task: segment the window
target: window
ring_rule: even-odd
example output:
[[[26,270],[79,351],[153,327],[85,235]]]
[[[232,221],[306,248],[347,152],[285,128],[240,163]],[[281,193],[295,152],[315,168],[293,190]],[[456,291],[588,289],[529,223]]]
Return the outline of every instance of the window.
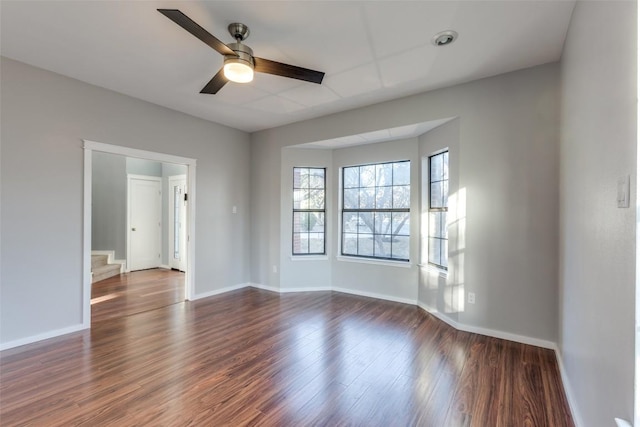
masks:
[[[448,201],[448,151],[446,151],[429,157],[429,236],[428,263],[437,267],[446,270],[448,265],[448,238],[447,223]]]
[[[293,247],[292,251],[293,255],[322,255],[326,254],[325,242],[325,168],[294,167],[293,172]]]
[[[347,167],[342,168],[342,255],[393,260],[409,261],[410,243],[410,161],[395,162]]]

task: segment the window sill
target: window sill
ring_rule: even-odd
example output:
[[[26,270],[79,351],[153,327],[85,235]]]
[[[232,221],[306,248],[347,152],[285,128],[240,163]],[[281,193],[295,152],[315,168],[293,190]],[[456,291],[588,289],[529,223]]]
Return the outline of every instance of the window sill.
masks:
[[[369,264],[378,265],[397,267],[404,268],[411,268],[412,266],[411,262],[403,261],[384,260],[380,259],[374,259],[358,257],[352,257],[341,255],[335,258],[339,261],[343,261],[348,262]]]
[[[421,269],[429,271],[429,273],[436,274],[441,278],[447,279],[448,275],[448,270],[444,270],[430,264],[420,264],[418,265]]]
[[[297,262],[298,261],[326,261],[330,258],[326,255],[291,255],[290,257],[291,261]]]

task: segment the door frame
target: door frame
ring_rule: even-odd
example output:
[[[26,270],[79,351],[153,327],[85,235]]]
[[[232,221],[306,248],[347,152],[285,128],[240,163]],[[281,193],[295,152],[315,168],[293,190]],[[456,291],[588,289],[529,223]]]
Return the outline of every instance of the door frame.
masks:
[[[188,194],[187,178],[186,174],[180,174],[178,175],[172,175],[167,177],[167,194],[168,206],[167,219],[168,217],[167,237],[168,257],[167,264],[170,268],[174,269],[173,257],[175,241],[175,199],[172,191],[172,182],[181,181],[185,181],[185,195]],[[184,250],[182,250],[182,242],[180,242],[181,255],[181,259],[186,260],[185,253],[186,255],[186,239],[184,245]],[[181,261],[180,263],[186,272],[186,261]],[[182,221],[188,225],[188,218],[185,212],[185,216]],[[178,270],[183,271],[179,267]]]
[[[82,301],[83,305],[82,322],[84,328],[91,328],[91,244],[92,222],[92,155],[94,151],[113,154],[165,163],[172,163],[187,166],[187,185],[189,189],[189,202],[187,206],[188,229],[187,246],[187,270],[185,274],[185,300],[194,300],[195,247],[196,176],[196,159],[195,159],[108,144],[87,140],[83,140],[84,156],[83,223],[83,266],[82,270],[83,284]]]
[[[158,230],[158,236],[160,257],[157,263],[157,268],[162,264],[162,260],[161,256],[162,252],[162,221],[163,216],[162,209],[162,178],[160,177],[135,174],[127,174],[127,200],[126,207],[127,205],[126,222],[126,246],[127,250],[126,259],[126,271],[131,272],[131,263],[132,257],[131,242],[132,238],[131,233],[131,218],[132,210],[131,212],[132,181],[135,180],[153,181],[158,183],[160,188],[160,197],[157,208],[157,212],[160,218],[160,222]]]

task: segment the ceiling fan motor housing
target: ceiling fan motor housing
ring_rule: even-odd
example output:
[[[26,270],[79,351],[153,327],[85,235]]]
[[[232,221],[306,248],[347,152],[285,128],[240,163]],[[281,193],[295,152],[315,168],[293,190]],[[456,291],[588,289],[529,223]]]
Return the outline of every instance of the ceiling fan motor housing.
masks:
[[[229,55],[225,55],[225,60],[229,59],[233,59],[239,61],[245,62],[252,68],[254,68],[253,53],[252,49],[246,45],[240,42],[226,44],[227,46],[235,52],[237,56]]]

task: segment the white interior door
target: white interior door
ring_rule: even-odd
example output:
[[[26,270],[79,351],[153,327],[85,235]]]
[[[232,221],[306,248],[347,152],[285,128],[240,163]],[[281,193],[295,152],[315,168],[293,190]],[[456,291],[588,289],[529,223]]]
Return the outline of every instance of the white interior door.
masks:
[[[186,175],[177,175],[168,177],[169,205],[169,240],[170,245],[169,250],[169,267],[182,271],[186,271],[187,261],[186,263],[187,233],[187,196],[187,184]]]
[[[161,179],[157,177],[134,175],[128,175],[129,186],[128,201],[129,212],[128,219],[128,261],[129,271],[156,268],[160,266],[161,260],[161,201],[162,197],[161,186]]]

